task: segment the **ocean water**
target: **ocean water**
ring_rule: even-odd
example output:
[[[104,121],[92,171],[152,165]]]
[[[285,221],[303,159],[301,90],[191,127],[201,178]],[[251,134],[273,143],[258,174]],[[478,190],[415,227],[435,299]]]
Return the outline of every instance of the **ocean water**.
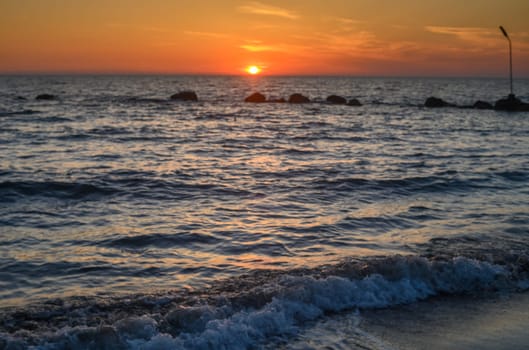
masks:
[[[492,102],[508,94],[508,82],[501,79],[436,79],[388,78],[153,76],[0,76],[0,348],[71,349],[166,349],[385,348],[392,347],[357,327],[363,310],[384,309],[446,295],[486,296],[490,293],[524,293],[529,286],[529,114],[458,108],[427,109],[421,106],[427,97],[435,96],[460,105],[472,105],[477,99]],[[343,344],[299,343],[300,334],[316,339],[329,330],[316,326],[332,324],[334,315],[346,313],[349,325]],[[286,97],[298,91],[316,102],[304,105],[243,103],[244,98],[256,90],[272,97]],[[322,104],[331,93],[361,100],[361,107]],[[188,88],[197,92],[199,102],[170,102],[169,95]],[[529,101],[529,80],[515,81],[517,96]],[[42,92],[58,96],[54,101],[34,100]]]

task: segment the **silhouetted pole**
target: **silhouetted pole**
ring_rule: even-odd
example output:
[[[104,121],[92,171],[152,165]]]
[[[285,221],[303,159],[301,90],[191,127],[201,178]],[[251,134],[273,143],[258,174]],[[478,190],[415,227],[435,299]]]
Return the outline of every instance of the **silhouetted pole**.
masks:
[[[507,39],[509,43],[510,64],[510,95],[513,96],[514,96],[513,91],[513,83],[512,64],[512,45],[511,40],[507,32],[503,27],[504,26],[501,26],[499,27],[503,34]]]

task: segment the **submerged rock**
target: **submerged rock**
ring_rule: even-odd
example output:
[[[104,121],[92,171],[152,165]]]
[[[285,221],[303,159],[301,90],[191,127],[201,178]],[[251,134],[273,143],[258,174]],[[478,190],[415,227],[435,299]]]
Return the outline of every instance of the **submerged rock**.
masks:
[[[297,104],[302,103],[309,103],[310,101],[310,99],[302,94],[296,93],[290,96],[288,100],[289,103],[293,103]]]
[[[529,103],[525,103],[523,102],[512,94],[510,94],[507,98],[501,99],[496,102],[494,108],[495,110],[506,111],[529,111]]]
[[[358,99],[354,98],[352,99],[350,99],[347,104],[349,106],[362,106],[362,105]]]
[[[261,103],[266,102],[266,96],[258,92],[256,92],[245,98],[244,102],[257,103]]]
[[[197,94],[193,91],[181,91],[181,92],[174,94],[169,98],[172,100],[191,101],[198,101],[198,99]]]
[[[476,101],[472,107],[475,109],[493,109],[493,105],[488,102],[479,100],[477,102]]]
[[[285,98],[281,98],[283,97],[279,98],[276,98],[268,100],[267,102],[274,103],[284,103],[286,102]]]
[[[36,95],[36,100],[55,100],[58,98],[54,95],[45,93],[46,94],[39,94],[37,97]]]
[[[439,98],[434,97],[430,97],[428,98],[427,98],[424,104],[424,106],[430,108],[434,108],[447,107],[452,106],[451,104]]]
[[[326,98],[326,101],[332,104],[346,104],[347,102],[347,100],[343,97],[336,95],[331,95]]]

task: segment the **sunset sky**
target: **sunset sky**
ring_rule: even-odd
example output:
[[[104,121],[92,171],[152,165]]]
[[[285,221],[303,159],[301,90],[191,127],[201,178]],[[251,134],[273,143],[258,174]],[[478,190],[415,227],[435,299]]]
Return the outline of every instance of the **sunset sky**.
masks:
[[[262,69],[262,74],[277,75],[307,75],[448,76],[504,76],[508,71],[508,43],[497,27],[503,24],[513,39],[514,75],[529,77],[529,0],[285,0],[281,1],[209,0],[0,0],[0,73],[130,73],[245,74],[246,66],[255,65]]]

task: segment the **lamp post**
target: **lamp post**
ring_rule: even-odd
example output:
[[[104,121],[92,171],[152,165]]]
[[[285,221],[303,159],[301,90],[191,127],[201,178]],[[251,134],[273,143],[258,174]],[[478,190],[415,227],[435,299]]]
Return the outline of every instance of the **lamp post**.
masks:
[[[513,98],[514,97],[513,88],[513,83],[512,64],[512,43],[510,38],[507,32],[503,27],[504,26],[499,26],[499,28],[509,43],[510,71],[510,93],[509,98]]]

